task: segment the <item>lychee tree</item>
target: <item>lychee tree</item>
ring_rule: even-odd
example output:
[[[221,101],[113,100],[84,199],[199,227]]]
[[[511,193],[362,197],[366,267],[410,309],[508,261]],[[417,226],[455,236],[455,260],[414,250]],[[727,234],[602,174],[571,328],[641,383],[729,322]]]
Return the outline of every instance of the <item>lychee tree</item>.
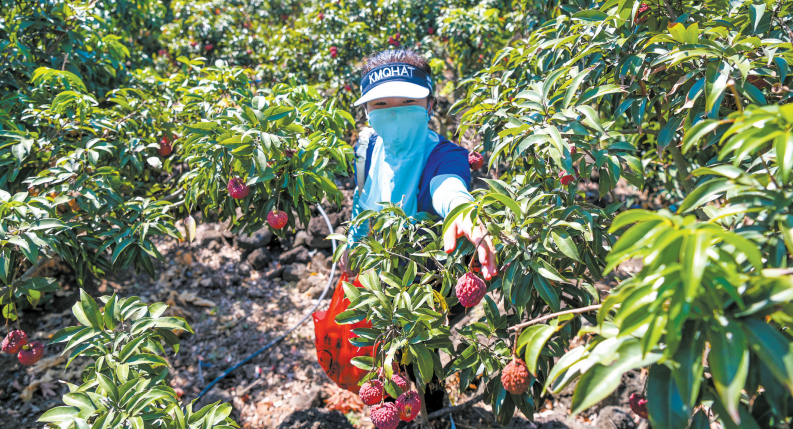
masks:
[[[353,266],[364,273],[363,289],[345,287],[351,310],[336,317],[339,324],[369,319],[373,328],[356,329],[355,345],[377,345],[373,359],[355,361],[363,368],[388,366],[389,360],[411,361],[419,389],[434,375],[441,380],[459,372],[461,387],[480,376],[487,385],[484,398],[504,425],[518,408],[531,418],[536,401],[577,381],[572,408],[578,414],[614,392],[626,371],[649,368],[646,409],[654,428],[706,427],[714,420],[727,427],[785,427],[789,424],[793,374],[793,342],[790,335],[793,188],[789,179],[793,160],[788,63],[792,60],[789,4],[782,3],[623,2],[563,4],[552,19],[497,54],[488,67],[466,82],[467,93],[451,109],[461,114],[460,134],[474,128],[489,156],[487,189],[474,191],[475,202],[457,207],[444,222],[420,216],[410,219],[397,207],[387,206],[381,213],[363,212],[355,222],[368,219],[375,228],[350,254]],[[468,216],[486,226],[498,250],[501,276],[488,284],[482,319],[455,328],[462,338],[459,348],[450,344],[447,311],[459,301],[452,288],[470,270],[474,246],[464,242],[449,256],[443,252],[442,234],[454,216]],[[620,179],[646,192],[671,210],[628,210],[615,192]],[[611,291],[603,303],[593,284],[628,259],[642,259],[643,268]],[[594,181],[600,206],[591,203],[578,185]],[[530,377],[522,395],[506,391],[524,382],[524,364]],[[586,345],[569,350],[572,337],[583,336]],[[440,366],[439,351],[449,356],[449,364]],[[582,329],[581,316],[593,325]]]

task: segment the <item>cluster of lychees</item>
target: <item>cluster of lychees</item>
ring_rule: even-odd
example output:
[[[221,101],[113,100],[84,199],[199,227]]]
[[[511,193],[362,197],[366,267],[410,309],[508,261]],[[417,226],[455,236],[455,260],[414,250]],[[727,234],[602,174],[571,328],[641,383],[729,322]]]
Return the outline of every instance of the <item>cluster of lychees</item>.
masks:
[[[230,196],[235,199],[243,199],[247,197],[251,189],[246,185],[244,180],[237,177],[235,177],[230,179],[227,186],[227,190]],[[266,219],[269,226],[275,229],[281,229],[285,227],[288,221],[288,217],[286,213],[277,209],[269,212]]]
[[[409,390],[409,382],[405,374],[401,373],[395,363],[391,366],[394,370],[391,380],[404,392],[396,398],[396,402],[383,402],[386,394],[382,380],[385,376],[383,369],[378,369],[378,378],[365,382],[359,390],[359,396],[365,404],[371,406],[370,417],[377,429],[395,429],[398,425],[400,420],[407,422],[413,421],[419,413],[421,408],[421,401],[417,392]]]
[[[17,354],[18,359],[23,365],[28,366],[33,365],[43,357],[44,349],[44,345],[37,341],[28,342],[28,337],[24,331],[18,330],[9,332],[2,342],[2,352],[9,354]]]

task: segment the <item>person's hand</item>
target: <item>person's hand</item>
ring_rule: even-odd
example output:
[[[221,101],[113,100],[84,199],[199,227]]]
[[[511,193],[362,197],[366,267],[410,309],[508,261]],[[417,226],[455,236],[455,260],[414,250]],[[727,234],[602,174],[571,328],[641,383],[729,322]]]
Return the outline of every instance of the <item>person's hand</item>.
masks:
[[[350,270],[349,263],[349,255],[350,249],[345,249],[341,256],[339,260],[339,268],[342,274],[347,274],[349,279],[354,279],[354,273]]]
[[[486,236],[487,231],[481,223],[474,228],[472,220],[468,216],[464,217],[460,215],[452,223],[444,236],[444,245],[446,253],[450,253],[455,250],[457,238],[464,236],[477,247],[478,258],[482,267],[481,269],[483,277],[488,281],[497,274],[495,251],[490,235]]]

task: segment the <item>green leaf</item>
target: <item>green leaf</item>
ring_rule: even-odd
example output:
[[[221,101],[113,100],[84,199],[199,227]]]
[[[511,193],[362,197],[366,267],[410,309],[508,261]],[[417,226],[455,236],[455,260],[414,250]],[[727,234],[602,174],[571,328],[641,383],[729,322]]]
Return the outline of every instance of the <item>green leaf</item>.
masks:
[[[650,421],[654,429],[679,429],[687,426],[692,410],[686,406],[683,401],[669,369],[664,364],[656,364],[651,367],[649,372],[648,379],[647,391],[651,393],[652,400],[648,402],[647,407]]]
[[[700,207],[704,204],[717,198],[722,194],[737,187],[738,186],[727,179],[711,179],[703,183],[689,194],[680,205],[678,209],[678,213],[687,213]]]
[[[757,319],[748,318],[741,320],[741,324],[748,340],[750,347],[776,378],[788,388],[788,393],[793,395],[793,343],[788,338],[766,323]]]
[[[557,290],[541,275],[535,275],[537,276],[532,276],[534,281],[534,286],[540,296],[550,307],[553,312],[558,312],[561,308],[561,301]]]
[[[356,356],[349,361],[356,367],[366,371],[371,371],[374,367],[374,359],[370,356]]]
[[[42,422],[47,422],[56,423],[63,422],[71,420],[75,417],[80,413],[80,409],[75,407],[69,406],[59,406],[51,409],[45,412],[37,421]]]
[[[651,352],[643,359],[639,340],[631,339],[622,343],[616,351],[618,357],[614,362],[607,366],[596,364],[584,373],[579,380],[573,395],[571,406],[573,414],[577,414],[606,398],[620,385],[622,376],[625,372],[650,365],[656,362],[662,357],[660,353]]]
[[[127,238],[115,247],[114,251],[111,258],[111,263],[115,265],[118,258],[124,250],[134,242],[134,238]]]
[[[793,132],[787,132],[778,136],[777,136],[774,142],[774,147],[776,154],[776,161],[779,168],[777,172],[782,183],[788,183],[791,178],[791,171],[793,168]]]
[[[566,256],[579,262],[583,262],[580,257],[578,250],[575,244],[569,234],[565,230],[554,229],[551,233],[554,242],[562,253]]]
[[[101,373],[96,373],[96,379],[100,387],[108,394],[109,398],[116,402],[119,400],[119,394],[117,389],[115,385],[111,379]]]
[[[576,110],[584,114],[585,118],[583,122],[587,125],[603,134],[607,134],[601,122],[598,114],[591,106],[587,105],[576,106]]]
[[[699,122],[686,132],[683,139],[681,150],[684,154],[695,144],[699,142],[705,135],[712,132],[726,122],[724,121],[704,120]]]
[[[693,235],[689,235],[686,239],[685,255],[683,257],[683,268],[682,275],[685,287],[685,298],[687,302],[692,302],[697,295],[697,289],[700,285],[708,262],[708,257],[707,253],[711,240],[711,236],[709,232],[705,231],[697,231]]]
[[[433,364],[432,353],[424,344],[411,344],[409,347],[414,360],[414,364],[417,364],[422,378],[426,384],[432,379],[433,369]]]
[[[740,415],[738,410],[741,397],[741,390],[744,389],[749,367],[749,352],[747,339],[737,322],[726,320],[722,322],[712,321],[708,339],[711,345],[711,349],[708,358],[709,366],[713,382],[722,402],[733,421],[737,423],[741,421]]]
[[[80,290],[81,306],[86,318],[94,328],[103,329],[104,325],[102,315],[98,306],[94,299],[82,289]]]
[[[518,354],[521,348],[526,347],[525,358],[525,362],[530,373],[536,377],[537,373],[538,359],[547,342],[551,337],[555,331],[550,325],[535,325],[525,328],[518,341]]]

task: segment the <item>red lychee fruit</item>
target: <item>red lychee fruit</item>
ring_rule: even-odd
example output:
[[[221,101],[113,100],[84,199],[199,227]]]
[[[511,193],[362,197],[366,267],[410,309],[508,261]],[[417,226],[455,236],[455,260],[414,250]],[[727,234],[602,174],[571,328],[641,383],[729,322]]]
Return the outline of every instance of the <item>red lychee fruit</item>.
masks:
[[[433,35],[435,30],[433,27],[429,27],[428,30],[428,34]]]
[[[455,290],[456,295],[460,303],[465,307],[472,307],[477,305],[483,298],[487,290],[487,288],[483,280],[474,274],[469,272],[459,278]]]
[[[205,47],[205,50],[209,51],[213,49],[214,45],[212,44],[207,44],[203,47]]]
[[[336,58],[338,54],[338,51],[336,47],[332,47],[331,46],[330,51],[331,58]]]
[[[296,153],[296,149],[289,148],[285,148],[283,152],[285,157],[287,158],[291,158]]]
[[[286,213],[282,211],[274,210],[276,211],[270,211],[267,216],[267,221],[268,225],[275,229],[282,229],[287,223],[288,218]]]
[[[646,16],[640,18],[640,15],[651,8],[645,3],[641,3],[640,7],[638,9],[634,18],[634,23],[643,23],[647,18]]]
[[[324,13],[320,12],[318,16],[318,18],[321,22],[324,18]]]
[[[345,91],[351,92],[352,91],[352,87],[349,85],[345,85],[344,87]]]
[[[421,402],[418,393],[414,391],[408,391],[397,397],[396,404],[399,411],[399,418],[403,421],[408,422],[413,421],[420,411],[421,407]]]
[[[28,343],[28,338],[24,331],[18,330],[13,331],[9,332],[7,336],[3,339],[2,344],[2,352],[10,354],[14,354],[18,353],[21,348]]]
[[[632,411],[639,416],[647,420],[648,416],[646,405],[648,401],[641,395],[637,393],[632,393],[629,399],[629,404]]]
[[[395,372],[392,376],[391,381],[393,382],[404,392],[408,391],[409,386],[409,382],[405,376],[401,374]]]
[[[35,364],[37,362],[43,357],[44,349],[44,345],[36,340],[31,343],[24,345],[18,353],[18,358],[21,363],[26,366],[30,366]]]
[[[483,155],[477,152],[472,152],[468,154],[468,159],[469,165],[472,170],[478,170],[482,167],[484,163],[484,159]]]
[[[401,36],[402,35],[398,32],[397,32],[394,37],[394,39],[398,41],[399,39],[400,41]]]
[[[238,178],[233,178],[228,181],[227,189],[231,197],[237,199],[242,199],[246,197],[249,193],[249,188],[242,179]]]
[[[518,395],[524,394],[530,385],[531,377],[527,367],[523,360],[519,359],[516,359],[511,362],[503,369],[501,377],[502,384],[508,392]]]
[[[165,157],[171,154],[173,149],[172,148],[172,144],[168,136],[164,135],[160,140],[159,145],[160,143],[160,146],[158,150],[158,152],[161,156]]]
[[[560,181],[563,186],[567,186],[574,182],[575,180],[575,176],[571,175],[565,175],[560,178]]]
[[[384,388],[382,382],[378,380],[370,380],[363,384],[359,390],[359,394],[360,398],[364,404],[371,406],[377,404],[382,401],[384,393]]]
[[[571,147],[570,151],[571,155],[575,155],[577,153],[577,149],[574,145],[573,147]]]
[[[376,428],[381,429],[395,429],[398,425],[400,420],[399,417],[399,411],[395,403],[390,403],[379,404],[372,407],[370,417]]]
[[[193,47],[197,46],[198,44],[198,42],[197,41],[193,41],[189,44]]]

